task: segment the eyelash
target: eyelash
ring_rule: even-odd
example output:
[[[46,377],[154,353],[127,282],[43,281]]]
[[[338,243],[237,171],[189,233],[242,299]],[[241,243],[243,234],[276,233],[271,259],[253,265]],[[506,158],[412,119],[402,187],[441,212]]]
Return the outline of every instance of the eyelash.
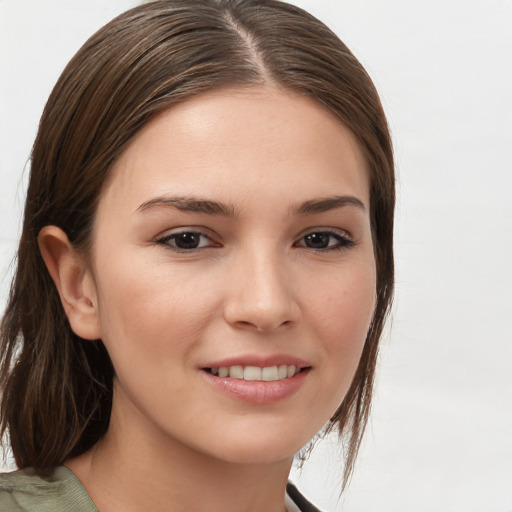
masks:
[[[220,247],[220,245],[215,243],[210,236],[200,231],[196,231],[191,229],[188,229],[162,236],[156,239],[156,243],[166,246],[175,252],[188,253],[209,248]],[[171,242],[177,238],[183,235],[190,235],[197,236],[210,241],[212,245],[208,245],[189,248],[185,248],[179,247]]]
[[[347,250],[355,244],[348,234],[330,229],[320,229],[310,231],[301,236],[298,242],[293,243],[293,247],[303,247],[318,253],[323,253],[331,251]],[[156,239],[156,243],[167,246],[173,251],[183,253],[191,253],[197,251],[211,248],[220,247],[220,245],[213,241],[211,237],[205,233],[188,229],[160,237]],[[194,237],[198,237],[209,240],[210,244],[201,246],[201,240],[197,247],[184,248],[170,242],[177,240],[178,236],[189,235]],[[305,240],[307,236],[311,237],[315,235],[328,236],[330,241],[334,238],[337,242],[333,245],[320,248],[311,247],[305,244],[299,243]]]
[[[316,248],[305,245],[298,245],[298,242],[294,244],[294,247],[304,247],[309,249],[318,253],[323,253],[331,251],[339,251],[348,249],[355,245],[355,243],[347,232],[330,229],[317,229],[308,232],[301,236],[299,240],[301,241],[309,236],[318,235],[327,236],[336,240],[336,242],[333,246],[329,246],[322,248]]]

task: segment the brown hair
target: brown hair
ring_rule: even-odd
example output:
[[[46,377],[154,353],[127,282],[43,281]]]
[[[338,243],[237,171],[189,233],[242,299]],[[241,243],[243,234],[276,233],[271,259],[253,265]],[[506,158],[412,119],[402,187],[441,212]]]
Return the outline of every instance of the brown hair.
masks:
[[[114,19],[89,39],[67,66],[47,101],[33,149],[22,236],[17,255],[17,269],[0,332],[0,385],[2,389],[0,435],[8,432],[17,467],[32,466],[41,472],[85,451],[99,440],[108,428],[113,390],[113,368],[101,340],[87,341],[72,333],[55,287],[40,254],[37,241],[38,232],[47,224],[61,227],[78,250],[88,249],[98,198],[112,166],[133,136],[159,112],[202,92],[217,88],[242,87],[268,83],[312,97],[333,112],[356,136],[367,159],[371,183],[371,217],[377,270],[376,309],[352,386],[330,423],[330,429],[338,428],[346,443],[345,485],[348,481],[368,418],[379,341],[393,294],[393,237],[394,177],[392,149],[387,124],[376,90],[362,66],[342,42],[327,27],[303,10],[276,0],[162,0],[135,8]]]

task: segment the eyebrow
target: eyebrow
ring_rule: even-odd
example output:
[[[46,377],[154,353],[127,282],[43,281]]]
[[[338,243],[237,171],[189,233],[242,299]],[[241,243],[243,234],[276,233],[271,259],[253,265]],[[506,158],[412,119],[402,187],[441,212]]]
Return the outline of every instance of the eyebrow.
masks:
[[[163,196],[151,199],[141,204],[136,211],[141,212],[145,212],[156,207],[169,207],[177,209],[181,211],[225,216],[232,217],[236,217],[235,208],[229,205],[216,201],[195,197],[178,196],[174,197]]]
[[[229,217],[236,217],[237,213],[234,206],[217,201],[207,199],[198,197],[178,196],[159,196],[144,202],[137,208],[136,212],[146,212],[158,207],[173,208],[182,211],[196,213],[203,213],[211,215],[217,215]],[[306,216],[321,213],[342,207],[351,206],[358,208],[364,212],[366,209],[363,202],[355,196],[334,196],[330,197],[309,200],[300,204],[292,209],[293,213]]]
[[[301,215],[311,215],[320,213],[347,206],[353,206],[365,212],[366,210],[363,202],[355,196],[334,196],[323,198],[310,200],[303,203],[297,207],[294,211]]]

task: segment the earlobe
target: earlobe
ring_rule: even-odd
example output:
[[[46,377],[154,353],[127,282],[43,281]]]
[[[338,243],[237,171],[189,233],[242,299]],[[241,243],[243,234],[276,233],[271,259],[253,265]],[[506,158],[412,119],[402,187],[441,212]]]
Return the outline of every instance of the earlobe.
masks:
[[[38,238],[39,247],[44,261],[59,293],[62,304],[73,331],[79,336],[85,339],[101,339],[101,332],[98,312],[97,295],[92,273],[85,261],[77,252],[62,229],[55,226],[46,226],[40,232]]]

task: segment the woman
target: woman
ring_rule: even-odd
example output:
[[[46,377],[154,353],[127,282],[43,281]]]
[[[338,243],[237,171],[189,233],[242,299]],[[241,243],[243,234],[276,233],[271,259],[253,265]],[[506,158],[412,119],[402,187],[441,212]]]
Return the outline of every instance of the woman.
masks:
[[[320,22],[298,8],[272,0],[168,0],[147,4],[122,14],[95,34],[68,64],[47,102],[34,147],[17,271],[2,326],[2,433],[8,433],[19,470],[0,479],[2,510],[85,510],[311,510],[315,509],[286,483],[293,456],[319,431],[338,430],[346,443],[345,485],[349,478],[368,416],[379,339],[392,296],[393,276],[392,240],[394,192],[392,149],[384,113],[370,78],[342,42]]]

